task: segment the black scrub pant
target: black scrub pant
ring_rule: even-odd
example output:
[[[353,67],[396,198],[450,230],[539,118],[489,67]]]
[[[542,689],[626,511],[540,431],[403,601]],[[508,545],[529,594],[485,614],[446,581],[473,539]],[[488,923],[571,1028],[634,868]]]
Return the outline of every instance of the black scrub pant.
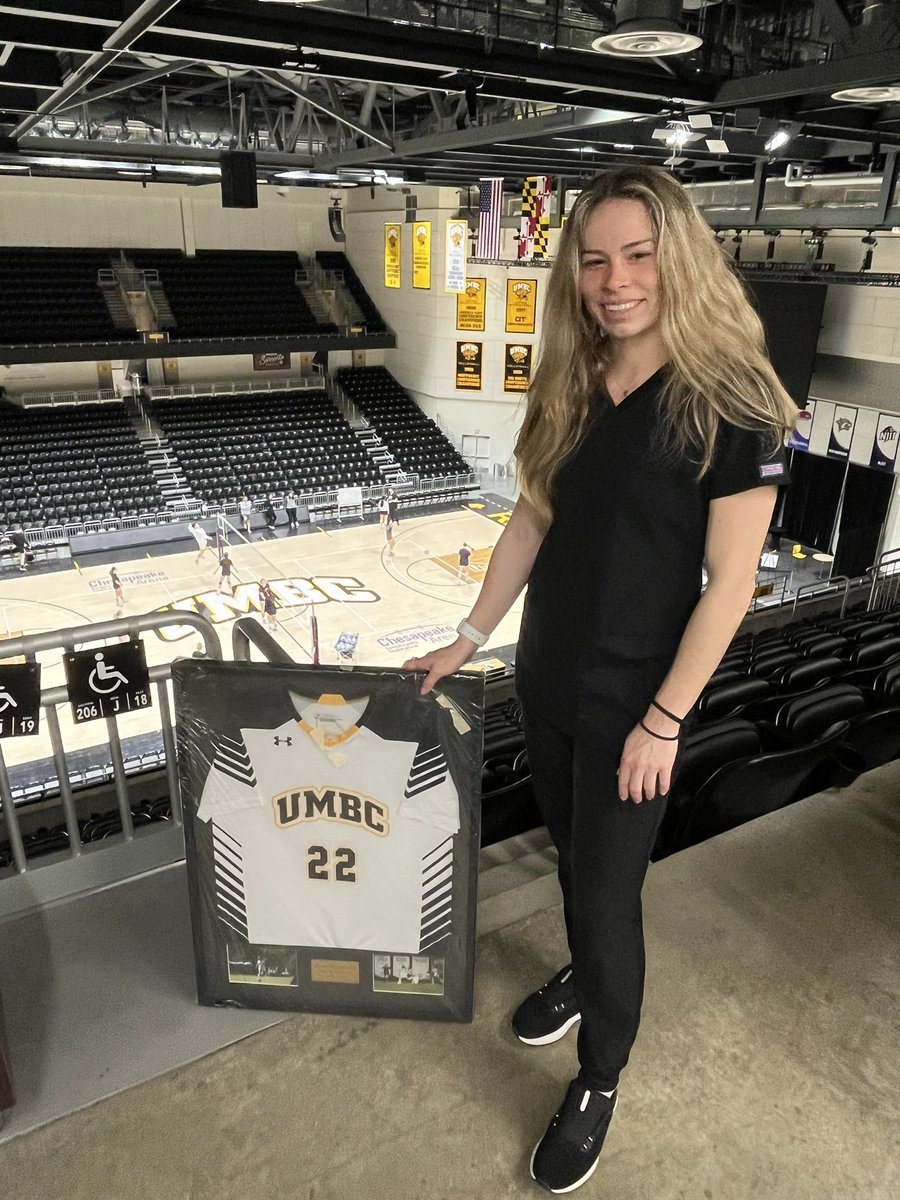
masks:
[[[576,989],[582,1019],[578,1037],[579,1073],[587,1086],[608,1092],[616,1087],[639,1027],[645,964],[642,919],[641,890],[666,800],[662,796],[639,803],[619,800],[616,774],[624,741],[634,722],[634,715],[595,709],[594,720],[580,720],[567,732],[524,705],[524,719],[527,747],[536,800],[559,854],[559,876]],[[645,707],[654,687],[639,701]]]

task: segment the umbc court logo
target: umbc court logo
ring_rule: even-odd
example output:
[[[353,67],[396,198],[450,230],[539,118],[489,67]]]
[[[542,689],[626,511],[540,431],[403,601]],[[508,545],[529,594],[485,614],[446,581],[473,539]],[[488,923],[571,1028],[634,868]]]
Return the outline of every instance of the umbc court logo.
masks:
[[[528,356],[529,348],[521,345],[512,345],[509,349],[509,356],[516,365],[521,365],[527,360]]]
[[[302,610],[311,605],[317,606],[331,602],[370,604],[378,602],[381,598],[379,594],[365,587],[359,579],[349,576],[317,576],[313,578],[292,578],[269,581],[279,607],[284,610]],[[254,581],[237,585],[234,596],[222,594],[213,589],[175,601],[156,610],[163,613],[193,612],[205,617],[214,625],[230,622],[241,616],[261,612],[258,584]],[[155,631],[162,641],[171,642],[198,635],[192,626],[173,624]]]
[[[512,283],[512,290],[517,299],[521,301],[526,301],[532,293],[533,285],[528,280],[520,280]]]
[[[460,346],[460,355],[468,362],[473,362],[478,358],[479,348],[477,344],[471,343],[462,343]]]
[[[467,280],[465,288],[465,292],[468,296],[473,297],[479,295],[482,289],[481,280]]]

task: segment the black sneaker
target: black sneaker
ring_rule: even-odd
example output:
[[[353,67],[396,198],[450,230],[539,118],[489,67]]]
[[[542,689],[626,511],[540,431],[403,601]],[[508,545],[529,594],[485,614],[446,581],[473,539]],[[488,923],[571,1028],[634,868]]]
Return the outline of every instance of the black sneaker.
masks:
[[[518,1038],[528,1045],[544,1045],[552,1043],[563,1037],[570,1028],[581,1019],[575,989],[571,963],[559,972],[541,988],[523,1001],[512,1017],[512,1028]]]
[[[570,1084],[562,1104],[533,1152],[530,1167],[532,1178],[548,1191],[559,1194],[573,1191],[586,1182],[596,1169],[609,1125],[617,1103],[617,1091],[609,1098],[602,1092],[587,1088],[579,1077]]]

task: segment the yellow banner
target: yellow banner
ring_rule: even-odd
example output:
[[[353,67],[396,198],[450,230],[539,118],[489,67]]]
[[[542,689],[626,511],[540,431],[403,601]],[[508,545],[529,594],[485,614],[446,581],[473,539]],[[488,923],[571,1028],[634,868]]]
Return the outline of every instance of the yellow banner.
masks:
[[[432,227],[431,222],[416,222],[413,226],[412,279],[413,289],[431,289],[431,239]]]
[[[457,307],[456,326],[457,330],[470,332],[485,331],[486,283],[486,278],[466,278],[464,290],[457,295]]]
[[[462,293],[465,288],[465,274],[468,243],[468,224],[464,221],[452,219],[446,222],[445,260],[445,291],[449,292]]]
[[[535,315],[537,292],[537,280],[508,278],[506,294],[506,316],[505,329],[506,333],[532,334],[535,330]]]
[[[384,287],[389,288],[399,289],[401,285],[400,270],[401,246],[401,225],[397,223],[385,223],[384,230]]]

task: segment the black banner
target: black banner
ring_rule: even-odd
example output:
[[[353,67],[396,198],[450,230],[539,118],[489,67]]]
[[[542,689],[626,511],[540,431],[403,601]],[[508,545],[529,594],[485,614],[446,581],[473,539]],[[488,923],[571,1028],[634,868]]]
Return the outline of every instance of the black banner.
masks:
[[[530,380],[532,357],[532,345],[518,344],[506,344],[505,349],[504,376],[504,382],[503,391],[509,393],[520,393],[527,390]]]
[[[482,361],[483,343],[466,341],[456,343],[456,390],[482,390]]]

